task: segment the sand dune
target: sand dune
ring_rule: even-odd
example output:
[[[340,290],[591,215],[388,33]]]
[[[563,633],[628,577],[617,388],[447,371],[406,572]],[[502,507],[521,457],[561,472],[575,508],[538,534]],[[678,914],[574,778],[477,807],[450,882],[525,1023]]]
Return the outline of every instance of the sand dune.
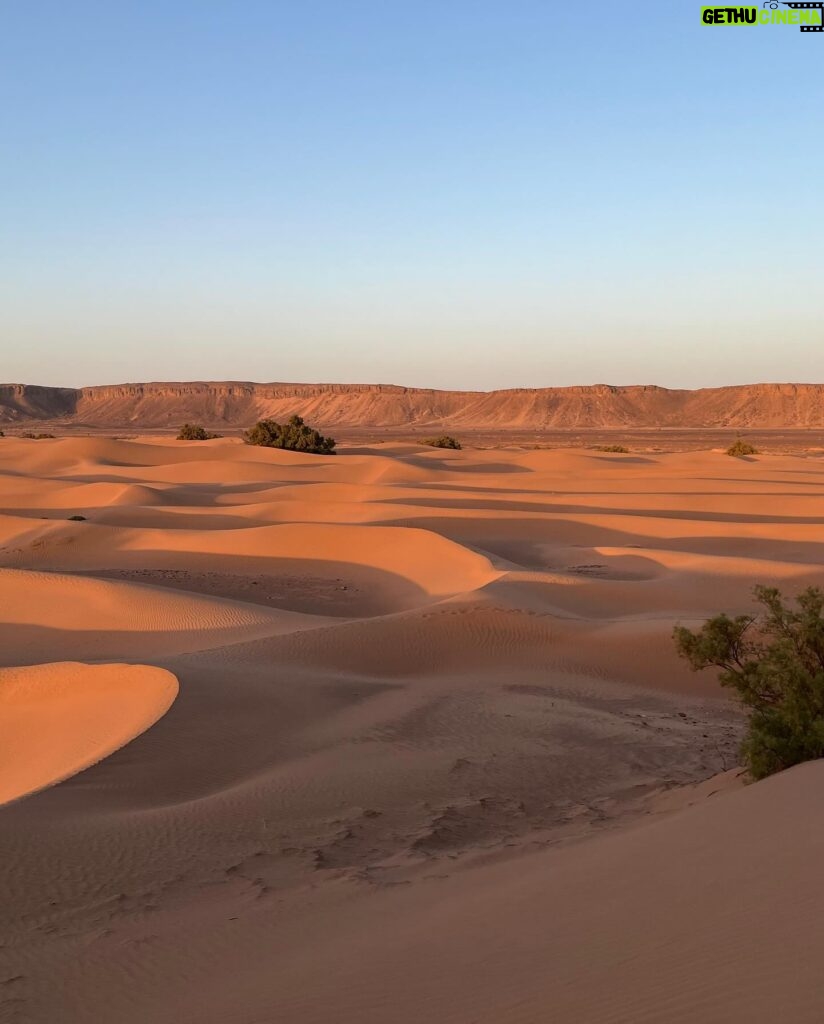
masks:
[[[153,658],[224,645],[306,626],[315,620],[295,613],[267,609],[190,594],[185,596],[143,585],[24,570],[0,569],[0,607],[4,608],[0,625],[0,664],[19,665],[65,657],[76,659]]]
[[[820,1021],[822,998],[817,960],[809,940],[819,939],[824,900],[816,880],[824,843],[821,809],[822,766],[809,765],[759,786],[702,803],[678,816],[581,845],[481,868],[411,889],[389,890],[355,906],[312,907],[300,946],[288,942],[289,922],[270,930],[279,932],[277,986],[267,984],[264,956],[245,962],[227,994],[214,983],[200,996],[219,1020],[249,984],[266,990],[267,1019],[322,1024],[333,1006],[336,1020],[365,1022],[437,1020],[444,1023],[521,1024],[545,1021],[578,1024],[738,1021]],[[268,933],[264,912],[253,912],[259,937]],[[240,958],[225,949],[233,965]]]
[[[789,591],[824,582],[824,460],[769,455],[735,461],[718,452],[609,454],[584,450],[426,450],[407,444],[342,450],[334,459],[255,449],[228,438],[196,444],[80,438],[0,442],[0,663],[0,692],[40,695],[8,718],[6,793],[44,790],[3,808],[0,840],[5,918],[0,955],[0,1015],[37,1023],[311,1024],[431,1020],[451,1024],[643,1024],[820,1020],[816,885],[818,764],[745,789],[735,769],[743,717],[710,675],[695,676],[673,655],[671,628],[719,611],[749,611],[754,583],[774,583]],[[35,665],[65,660],[140,664],[62,669]],[[181,691],[166,715],[161,715],[175,679]],[[63,721],[75,724],[43,749]]]
[[[167,711],[178,692],[177,680],[170,672],[157,668],[119,664],[89,665],[74,663],[53,663],[26,668],[0,669],[0,803],[6,803],[68,778],[118,749],[151,726]]]

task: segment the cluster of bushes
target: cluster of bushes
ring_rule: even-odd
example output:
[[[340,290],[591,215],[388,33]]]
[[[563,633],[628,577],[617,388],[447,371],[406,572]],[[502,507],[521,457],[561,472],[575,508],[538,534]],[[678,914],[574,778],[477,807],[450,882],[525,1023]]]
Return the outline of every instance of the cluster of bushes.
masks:
[[[697,631],[677,626],[673,634],[678,653],[689,662],[694,671],[716,666],[721,684],[734,689],[750,713],[747,731],[742,747],[743,760],[756,780],[797,764],[824,757],[824,591],[811,586],[797,597],[795,608],[787,606],[778,589],[760,586],[755,589],[755,598],[762,607],[761,615],[730,617],[724,613],[709,620]]]
[[[727,455],[733,457],[744,457],[758,454],[758,450],[751,443],[739,438],[725,451]]]
[[[596,446],[594,450],[607,453],[620,453],[625,454],[629,453],[629,449],[623,445],[617,444],[607,445]]]
[[[244,432],[243,439],[246,444],[320,454],[334,454],[336,442],[333,438],[323,436],[317,430],[306,425],[302,417],[294,415],[284,425],[272,419],[259,420],[252,428]],[[203,441],[221,437],[219,434],[207,432],[202,425],[186,423],[181,426],[176,440],[187,441]]]
[[[293,415],[286,424],[281,424],[271,419],[262,420],[244,434],[245,444],[277,448],[316,454],[334,454],[336,442],[333,438],[321,435],[317,430],[306,425],[302,417]]]
[[[22,438],[29,439],[53,439],[56,435],[49,433],[39,433],[25,432],[18,435]]]
[[[203,426],[188,423],[184,423],[181,427],[176,440],[189,441],[203,441],[217,438],[221,436],[219,434],[207,432]]]
[[[421,443],[435,448],[461,450],[462,444],[453,437],[448,435],[441,436],[421,440]]]

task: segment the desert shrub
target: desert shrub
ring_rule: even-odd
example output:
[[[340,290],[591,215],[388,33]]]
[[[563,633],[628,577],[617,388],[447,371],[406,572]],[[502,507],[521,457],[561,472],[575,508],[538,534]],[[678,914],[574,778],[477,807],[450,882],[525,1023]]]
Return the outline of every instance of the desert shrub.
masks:
[[[4,431],[0,430],[0,438],[6,437],[5,436]]]
[[[68,521],[86,521],[86,517],[82,515],[77,514],[68,517]]]
[[[321,435],[317,430],[306,425],[301,416],[293,415],[285,425],[270,419],[261,420],[253,427],[244,433],[244,441],[248,444],[319,454],[334,454],[335,440]]]
[[[425,439],[420,442],[435,448],[461,450],[462,446],[454,437],[447,435]]]
[[[742,747],[743,759],[756,780],[796,764],[824,756],[824,591],[811,586],[797,597],[795,608],[787,606],[777,588],[755,587],[755,597],[763,609],[760,615],[731,617],[722,614],[710,619],[697,632],[678,626],[673,633],[678,653],[688,660],[694,670],[718,667],[720,684],[733,688],[749,711],[748,729]]]
[[[733,457],[743,457],[758,454],[758,450],[751,443],[739,438],[726,450],[726,455]]]
[[[612,445],[608,445],[596,446],[594,450],[607,453],[620,453],[625,454],[629,453],[629,449],[627,447],[617,444]]]
[[[184,423],[181,427],[176,439],[184,441],[203,441],[217,438],[221,436],[219,434],[207,432],[205,428],[199,425]]]
[[[18,435],[22,438],[31,439],[53,439],[55,435],[48,433],[41,433],[25,432]]]

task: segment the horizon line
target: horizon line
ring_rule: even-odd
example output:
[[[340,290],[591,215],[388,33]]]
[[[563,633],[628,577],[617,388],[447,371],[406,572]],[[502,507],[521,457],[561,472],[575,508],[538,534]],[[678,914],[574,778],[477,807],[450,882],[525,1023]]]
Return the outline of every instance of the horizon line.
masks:
[[[74,392],[105,388],[181,386],[185,385],[259,387],[369,388],[384,388],[410,392],[427,392],[473,394],[483,394],[552,391],[568,391],[604,388],[619,391],[651,389],[670,392],[685,392],[692,393],[700,391],[737,389],[749,387],[824,387],[824,381],[784,381],[768,380],[752,381],[733,384],[707,385],[696,387],[675,387],[653,383],[613,384],[602,381],[585,384],[526,386],[480,389],[469,389],[398,384],[386,382],[286,381],[262,381],[235,379],[201,379],[191,378],[184,380],[159,380],[125,381],[74,386],[17,382],[1,382],[0,388],[37,388],[46,390]]]

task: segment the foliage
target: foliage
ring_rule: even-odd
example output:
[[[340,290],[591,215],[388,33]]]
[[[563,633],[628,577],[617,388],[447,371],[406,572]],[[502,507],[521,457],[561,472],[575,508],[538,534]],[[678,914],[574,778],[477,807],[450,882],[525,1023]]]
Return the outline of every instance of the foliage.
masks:
[[[727,455],[733,457],[744,457],[758,454],[758,450],[751,444],[739,437],[726,451]]]
[[[82,515],[77,514],[68,517],[68,521],[86,521],[86,517]]]
[[[243,435],[246,444],[278,448],[317,454],[334,454],[335,440],[321,435],[317,430],[306,425],[302,417],[294,414],[285,425],[270,419],[261,420]]]
[[[824,591],[811,586],[796,598],[796,608],[788,607],[778,589],[760,586],[755,588],[755,597],[764,609],[759,616],[740,616],[732,618],[724,614],[709,619],[697,633],[681,626],[675,629],[674,638],[678,653],[688,660],[694,671],[713,666],[721,670],[719,678],[722,685],[733,688],[750,712],[748,731],[741,751],[752,775],[758,779],[799,763],[824,756]]]
[[[461,450],[462,446],[454,437],[447,435],[443,435],[438,437],[424,439],[420,442],[435,448],[448,449]]]
[[[184,423],[181,427],[176,440],[189,441],[204,441],[220,437],[221,435],[207,432],[203,426],[193,424]]]
[[[31,439],[54,439],[55,435],[48,433],[40,433],[36,434],[31,432],[25,432],[18,435],[22,438]]]
[[[627,447],[617,444],[609,445],[596,446],[595,450],[607,453],[617,453],[628,454],[629,450]]]

